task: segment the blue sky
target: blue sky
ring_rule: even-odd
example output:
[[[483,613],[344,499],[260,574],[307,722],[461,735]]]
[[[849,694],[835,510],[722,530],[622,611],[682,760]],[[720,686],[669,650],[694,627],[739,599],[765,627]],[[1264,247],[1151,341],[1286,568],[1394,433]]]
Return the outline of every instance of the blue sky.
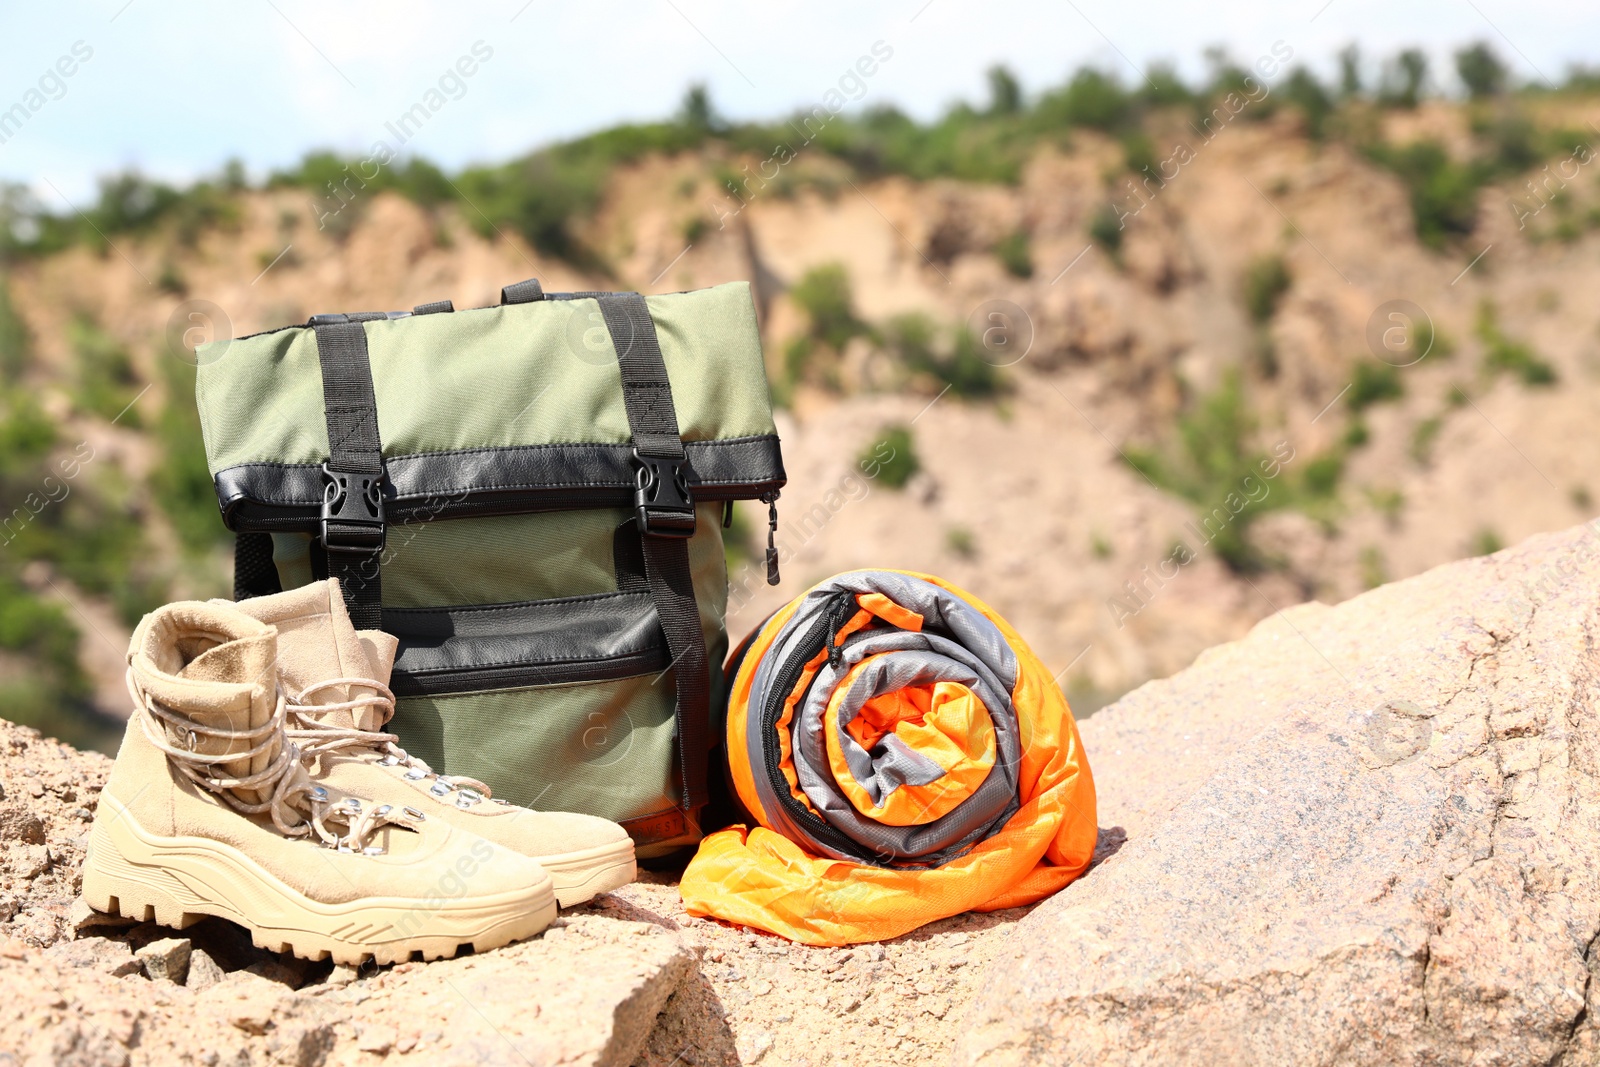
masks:
[[[621,121],[668,115],[692,81],[708,82],[719,109],[735,118],[772,118],[817,102],[879,40],[894,51],[865,84],[860,107],[886,102],[928,118],[958,98],[982,99],[985,68],[1004,61],[1034,90],[1057,82],[1084,61],[1117,70],[1130,80],[1151,60],[1173,60],[1191,77],[1203,70],[1202,49],[1218,43],[1248,61],[1281,40],[1314,66],[1329,71],[1335,51],[1355,39],[1371,58],[1413,43],[1428,49],[1442,75],[1451,50],[1471,40],[1490,39],[1523,80],[1559,79],[1571,62],[1600,63],[1600,5],[1573,0],[1287,0],[1248,3],[1103,0],[889,0],[871,5],[830,0],[640,0],[575,4],[519,0],[405,6],[362,0],[242,0],[225,6],[189,0],[99,0],[6,7],[0,15],[0,113],[20,102],[44,103],[0,144],[0,180],[27,182],[48,199],[88,200],[99,175],[130,166],[176,182],[192,179],[237,156],[258,176],[319,146],[362,153],[481,42],[472,76],[447,79],[447,100],[407,147],[448,166],[503,159],[543,143]],[[93,55],[58,83],[46,76],[78,41]],[[43,76],[47,92],[29,98]]]

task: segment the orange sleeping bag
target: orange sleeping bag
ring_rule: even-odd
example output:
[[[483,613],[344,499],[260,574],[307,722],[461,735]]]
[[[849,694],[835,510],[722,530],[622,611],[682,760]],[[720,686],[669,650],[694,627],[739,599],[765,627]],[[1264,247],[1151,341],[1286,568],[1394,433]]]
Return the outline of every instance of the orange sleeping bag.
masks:
[[[870,570],[843,573],[816,586],[771,616],[731,658],[726,738],[731,784],[754,827],[736,826],[707,836],[684,873],[680,888],[688,913],[740,923],[816,946],[888,939],[950,914],[1026,905],[1054,893],[1079,876],[1089,865],[1097,837],[1095,789],[1070,710],[1058,685],[1016,632],[992,609],[944,580],[909,572]]]

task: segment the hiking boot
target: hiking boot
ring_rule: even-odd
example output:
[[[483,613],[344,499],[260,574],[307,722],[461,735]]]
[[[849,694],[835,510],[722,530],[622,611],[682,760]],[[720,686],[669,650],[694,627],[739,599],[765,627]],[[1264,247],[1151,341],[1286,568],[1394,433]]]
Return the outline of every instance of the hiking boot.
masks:
[[[550,877],[534,861],[425,814],[368,794],[312,781],[300,752],[285,733],[286,708],[277,673],[278,631],[224,603],[181,602],[146,615],[131,640],[128,679],[134,706],[114,768],[100,798],[81,881],[84,899],[95,910],[181,929],[210,914],[249,928],[256,946],[355,965],[369,955],[383,963],[454,955],[463,943],[484,950],[539,933],[557,913]]]
[[[408,806],[538,861],[551,875],[560,906],[571,906],[632,882],[636,874],[632,840],[617,823],[585,814],[535,811],[492,799],[489,786],[472,778],[439,774],[398,746],[397,736],[382,731],[394,711],[394,698],[387,685],[397,646],[396,638],[380,631],[357,631],[350,620],[336,578],[240,603],[236,607],[279,630],[279,669],[288,697],[289,735],[313,760],[310,773],[317,783],[367,796],[396,807]]]

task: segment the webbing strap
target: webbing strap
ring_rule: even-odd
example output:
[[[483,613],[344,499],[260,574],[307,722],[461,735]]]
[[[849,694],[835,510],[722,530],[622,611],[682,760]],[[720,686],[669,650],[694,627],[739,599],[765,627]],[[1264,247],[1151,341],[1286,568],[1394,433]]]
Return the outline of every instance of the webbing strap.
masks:
[[[374,391],[364,326],[358,321],[318,323],[315,329],[322,375],[329,458],[325,465],[321,531],[329,576],[337,578],[356,629],[376,629],[381,627],[381,579],[379,568],[385,533],[382,493],[383,470]]]
[[[238,532],[235,539],[234,580],[234,598],[236,602],[254,597],[274,594],[282,591],[280,576],[275,566],[271,534],[263,532]]]
[[[709,669],[700,616],[693,588],[687,537],[680,528],[652,527],[641,504],[640,513],[641,540],[647,581],[668,645],[676,690],[676,716],[684,812],[692,826],[698,826],[698,811],[707,800],[708,738],[710,711]],[[680,490],[686,485],[681,471],[685,452],[676,421],[671,389],[656,333],[645,299],[637,293],[614,293],[596,297],[618,357],[624,403],[640,472],[641,494],[646,480],[657,480],[664,470]],[[690,533],[693,528],[692,502],[684,491],[682,500],[689,506]]]
[[[654,325],[643,297],[636,293],[609,293],[596,297],[615,348],[621,373],[623,395],[634,446],[639,454],[682,462],[685,454],[676,419],[671,390]]]

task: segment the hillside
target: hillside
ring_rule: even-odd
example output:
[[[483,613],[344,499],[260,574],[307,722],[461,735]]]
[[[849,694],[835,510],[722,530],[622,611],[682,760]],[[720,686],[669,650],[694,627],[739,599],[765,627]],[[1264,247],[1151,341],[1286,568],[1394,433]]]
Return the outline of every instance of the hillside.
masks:
[[[325,311],[398,308],[449,297],[460,307],[491,303],[503,283],[536,275],[550,288],[634,288],[655,293],[749,278],[757,289],[790,481],[781,501],[784,584],[767,590],[753,562],[766,515],[752,506],[736,526],[730,630],[737,636],[809,582],[869,563],[938,572],[985,597],[1029,637],[1084,714],[1143,681],[1168,675],[1277,610],[1314,597],[1327,602],[1592,515],[1596,445],[1584,429],[1600,395],[1600,312],[1584,297],[1600,280],[1600,189],[1586,171],[1600,100],[1582,87],[1454,102],[1315,98],[1288,86],[1231,111],[1224,89],[1173,99],[1116,95],[1103,115],[1084,75],[1032,105],[965,110],[922,132],[873,118],[838,123],[772,171],[762,129],[719,127],[704,100],[675,125],[607,135],[451,179],[414,163],[365,182],[325,156],[260,187],[229,177],[181,194],[129,178],[94,212],[13,220],[0,297],[0,477],[6,521],[0,578],[0,712],[85,746],[105,745],[123,699],[120,675],[128,625],[164,598],[227,593],[229,560],[200,453],[183,332],[242,335]],[[862,471],[863,455],[895,456]]]

